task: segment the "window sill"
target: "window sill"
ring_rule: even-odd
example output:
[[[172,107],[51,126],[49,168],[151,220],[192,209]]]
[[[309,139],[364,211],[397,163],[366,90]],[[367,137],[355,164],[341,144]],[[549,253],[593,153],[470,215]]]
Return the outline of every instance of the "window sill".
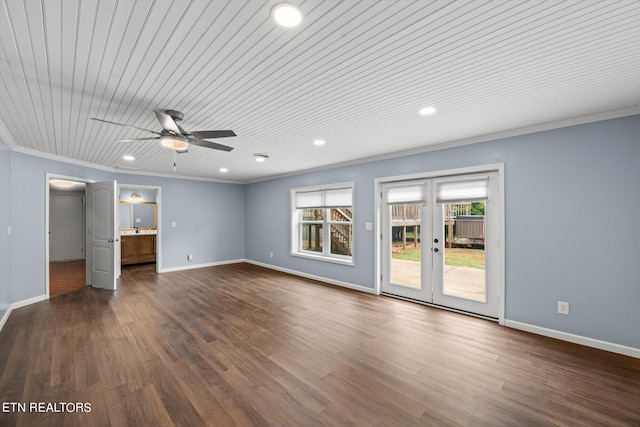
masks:
[[[310,254],[297,252],[291,252],[292,257],[293,256],[310,259],[337,264],[350,266],[354,266],[353,259],[343,259]]]

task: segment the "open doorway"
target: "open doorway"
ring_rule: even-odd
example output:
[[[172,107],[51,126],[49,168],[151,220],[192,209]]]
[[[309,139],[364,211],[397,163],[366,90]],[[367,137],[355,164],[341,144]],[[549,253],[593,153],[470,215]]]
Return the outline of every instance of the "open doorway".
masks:
[[[47,292],[48,298],[83,288],[87,285],[86,272],[86,187],[87,181],[75,178],[52,176],[47,178],[48,214],[47,244],[48,254],[47,260],[48,280]]]
[[[155,264],[156,273],[160,271],[161,246],[160,241],[161,224],[160,215],[161,187],[129,184],[118,184],[119,211],[120,255],[121,274],[126,274],[128,270],[142,264]]]

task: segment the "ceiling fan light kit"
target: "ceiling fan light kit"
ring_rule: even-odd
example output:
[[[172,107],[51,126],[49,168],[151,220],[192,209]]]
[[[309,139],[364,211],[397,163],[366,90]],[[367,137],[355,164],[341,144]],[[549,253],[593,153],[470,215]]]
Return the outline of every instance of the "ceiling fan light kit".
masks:
[[[184,153],[188,152],[188,146],[189,148],[188,139],[180,136],[170,135],[164,135],[160,137],[160,143],[163,148],[173,150],[179,153]]]

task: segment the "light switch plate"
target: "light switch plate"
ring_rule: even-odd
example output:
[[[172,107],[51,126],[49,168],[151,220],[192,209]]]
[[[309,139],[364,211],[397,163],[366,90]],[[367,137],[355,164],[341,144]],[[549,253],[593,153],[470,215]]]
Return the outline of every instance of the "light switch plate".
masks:
[[[569,315],[569,303],[567,302],[562,301],[558,301],[557,310],[559,314],[568,315]]]

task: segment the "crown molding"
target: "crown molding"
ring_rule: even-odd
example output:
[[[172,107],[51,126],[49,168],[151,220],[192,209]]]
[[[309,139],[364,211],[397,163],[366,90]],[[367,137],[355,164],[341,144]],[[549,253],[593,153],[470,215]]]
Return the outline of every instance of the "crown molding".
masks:
[[[119,168],[115,168],[84,161],[44,152],[17,146],[12,146],[7,144],[12,151],[23,154],[65,163],[104,171],[122,175],[127,174],[132,175],[158,177],[177,179],[197,181],[211,182],[233,184],[243,184],[243,182],[237,181],[213,179],[209,178],[169,174],[148,171],[132,170]]]
[[[15,152],[61,162],[119,174],[167,178],[230,184],[250,184],[288,177],[352,166],[383,160],[391,159],[478,143],[496,140],[595,122],[636,115],[640,115],[640,105],[636,105],[627,108],[534,125],[457,140],[443,142],[402,151],[357,159],[333,164],[286,173],[266,176],[258,179],[245,181],[227,180],[161,173],[157,172],[110,167],[35,150],[22,147],[18,145],[4,122],[0,119],[0,135],[10,150]]]
[[[640,115],[640,104],[631,107],[595,114],[539,124],[493,133],[451,141],[448,141],[397,152],[367,157],[349,161],[292,172],[270,176],[250,181],[243,181],[244,184],[249,184],[267,181],[276,179],[351,166],[383,160],[391,159],[467,145],[535,133],[589,123],[636,115]]]

